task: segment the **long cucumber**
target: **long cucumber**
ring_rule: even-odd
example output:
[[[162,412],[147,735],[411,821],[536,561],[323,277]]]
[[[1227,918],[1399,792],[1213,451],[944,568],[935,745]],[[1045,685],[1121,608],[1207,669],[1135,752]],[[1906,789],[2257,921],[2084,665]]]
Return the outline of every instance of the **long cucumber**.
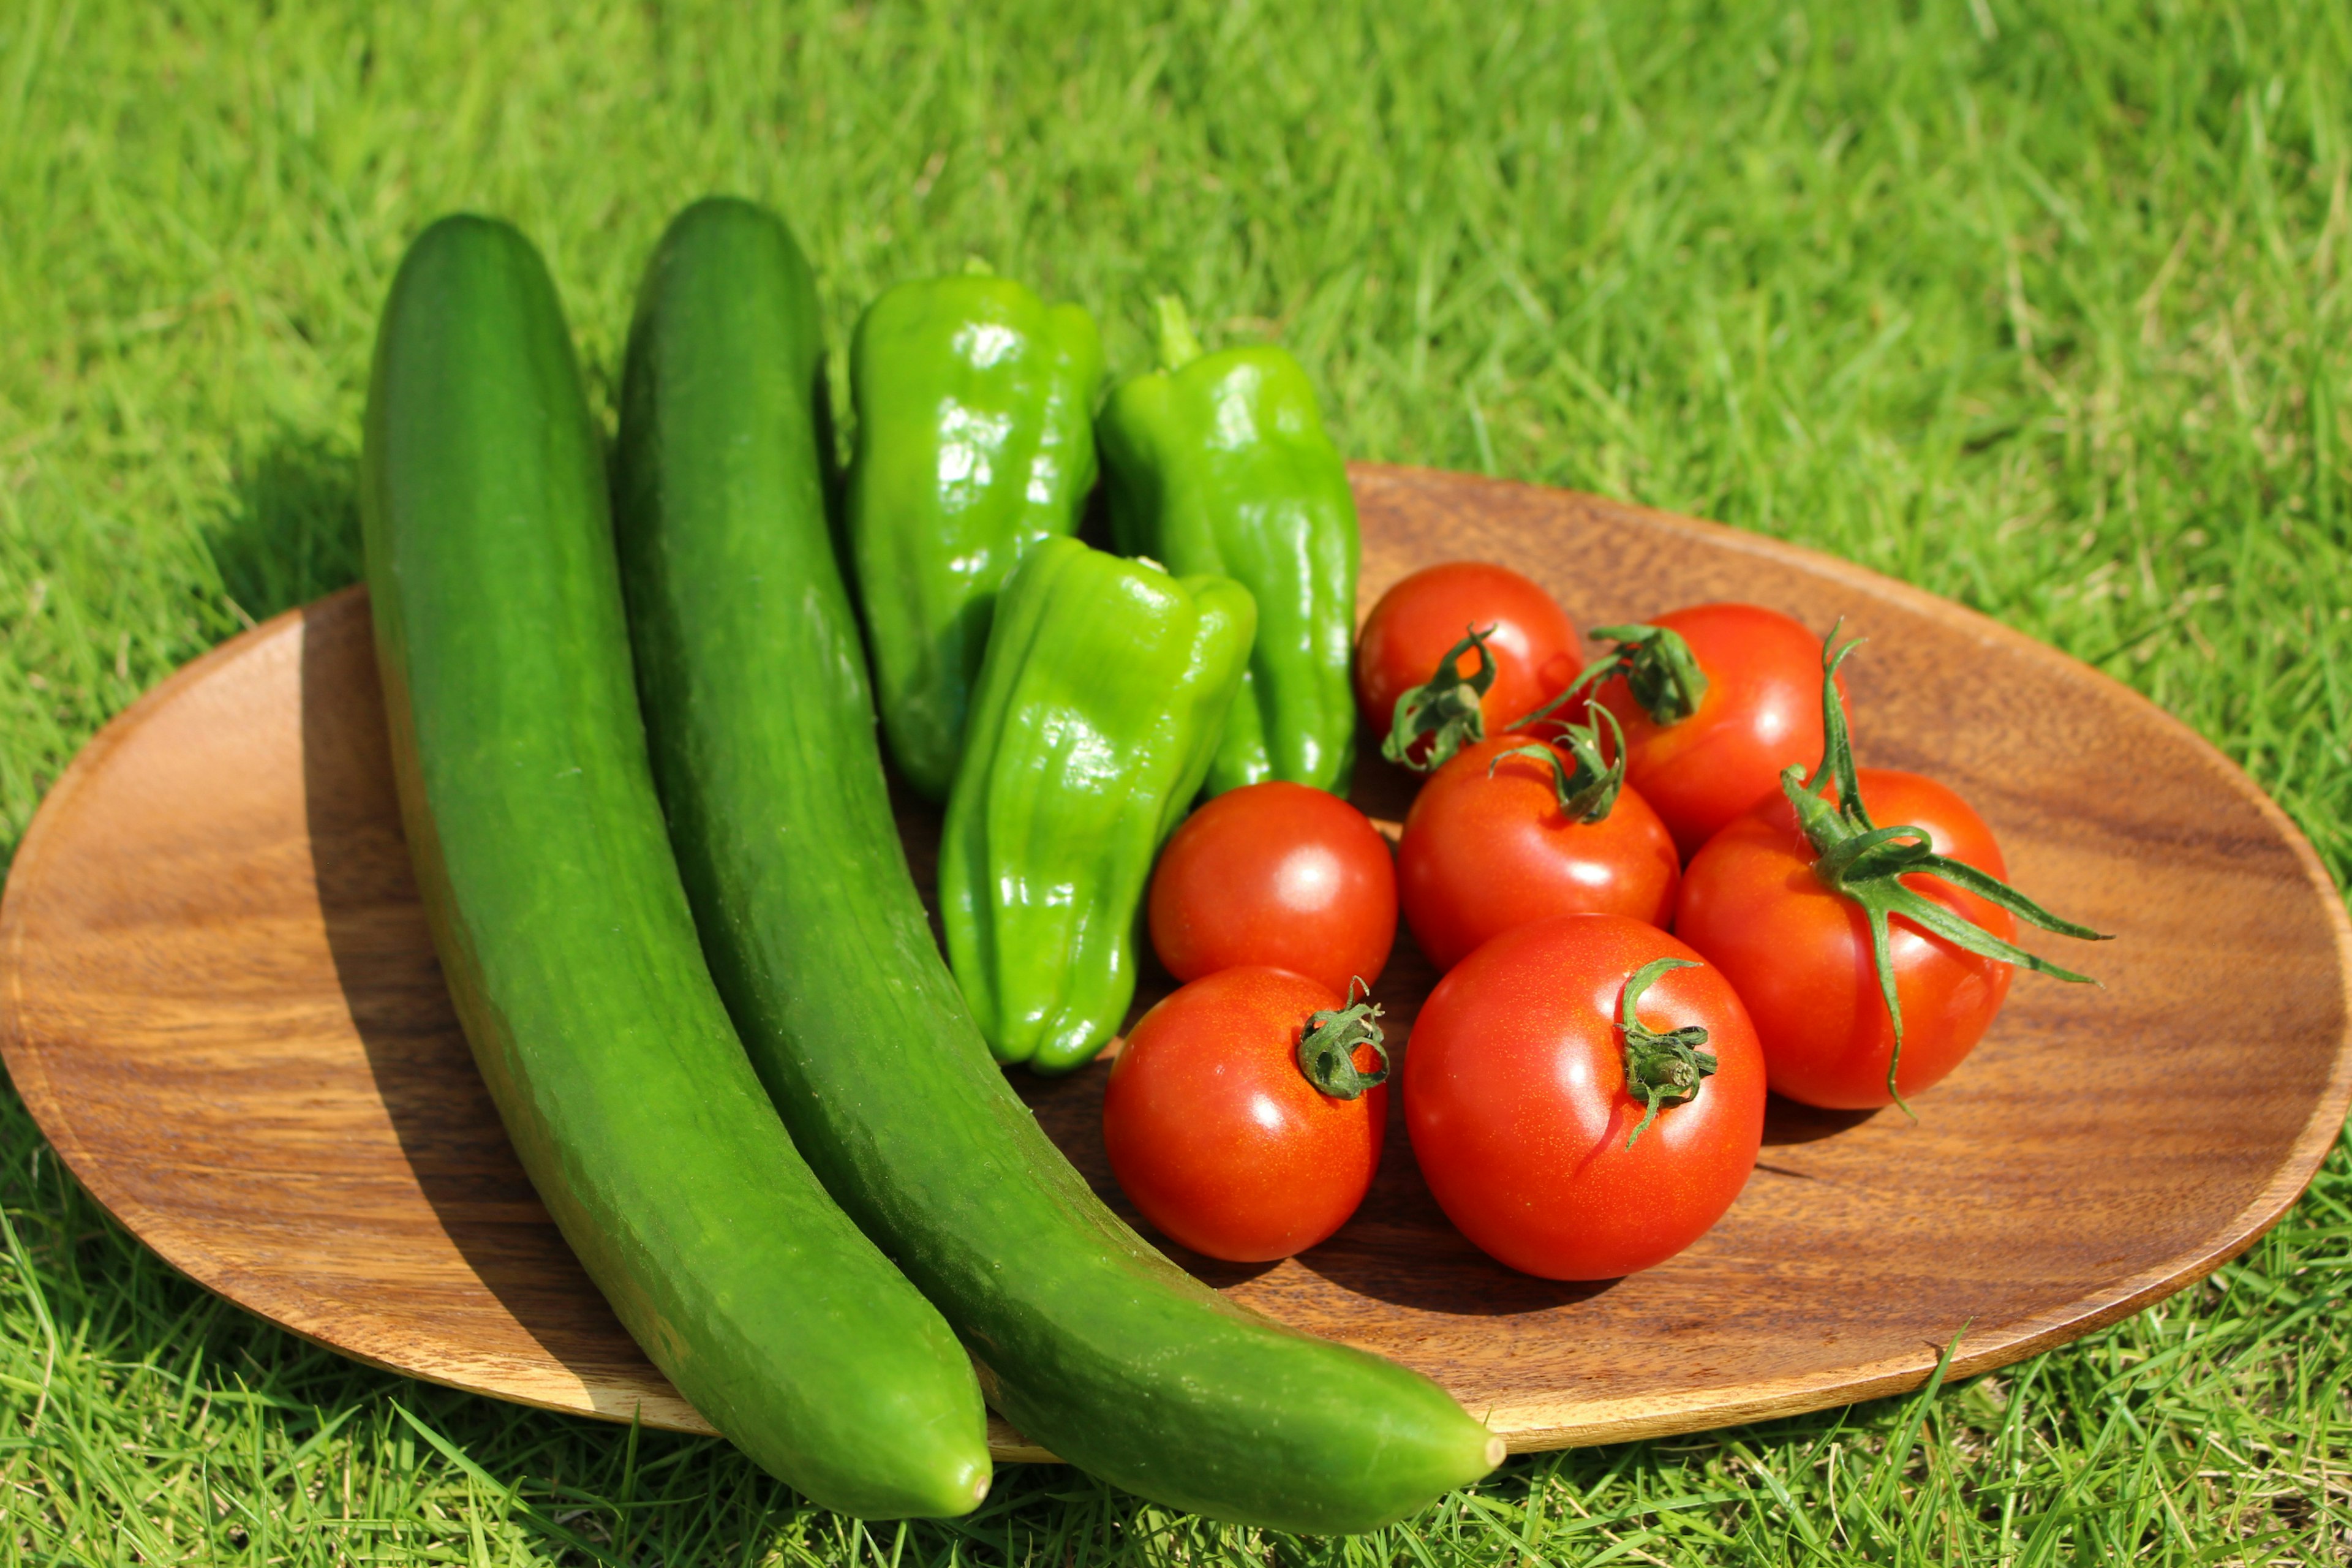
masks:
[[[982,1404],[969,1362],[944,1321],[826,1195],[796,1152],[738,1041],[701,953],[652,784],[635,690],[601,454],[558,301],[536,252],[507,225],[466,216],[439,221],[414,243],[393,285],[376,346],[365,428],[362,504],[369,584],[403,818],[438,954],[474,1055],[536,1191],[626,1327],[680,1392],[757,1462],[822,1504],[872,1517],[958,1515],[984,1495],[990,1476]]]
[[[813,505],[783,513],[717,477],[744,440],[746,389],[764,372],[755,347],[720,324],[774,221],[739,203],[704,203],[677,220],[648,280],[631,349],[619,445],[622,556],[656,773],[712,969],[759,1071],[801,1149],[837,1199],[945,1313],[978,1362],[992,1402],[1028,1435],[1084,1468],[1150,1499],[1228,1520],[1317,1533],[1361,1531],[1401,1517],[1497,1463],[1502,1444],[1433,1384],[1379,1357],[1291,1331],[1229,1303],[1150,1248],[1108,1209],[1045,1136],[995,1066],[936,947],[894,828],[853,615],[823,517]]]

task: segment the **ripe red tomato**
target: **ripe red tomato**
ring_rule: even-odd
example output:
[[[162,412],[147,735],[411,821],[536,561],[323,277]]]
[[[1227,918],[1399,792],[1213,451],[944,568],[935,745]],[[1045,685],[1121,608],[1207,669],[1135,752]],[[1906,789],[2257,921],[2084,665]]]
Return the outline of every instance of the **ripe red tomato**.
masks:
[[[1626,736],[1627,778],[1664,819],[1685,858],[1735,817],[1778,791],[1780,773],[1793,763],[1811,766],[1822,755],[1822,640],[1800,622],[1774,611],[1742,604],[1708,604],[1674,611],[1649,620],[1681,635],[1707,680],[1696,711],[1679,722],[1661,726],[1636,702],[1622,675],[1601,682],[1593,696],[1617,717]]]
[[[1429,777],[1411,805],[1396,856],[1400,900],[1417,943],[1439,968],[1449,968],[1501,931],[1558,914],[1615,913],[1664,928],[1672,919],[1681,874],[1677,849],[1664,823],[1635,789],[1622,788],[1607,817],[1594,824],[1569,818],[1559,809],[1552,770],[1533,757],[1496,757],[1533,738],[1513,733],[1467,747]]]
[[[1103,1103],[1103,1133],[1114,1175],[1146,1219],[1181,1245],[1210,1257],[1241,1263],[1289,1257],[1331,1236],[1360,1205],[1378,1163],[1385,1133],[1387,1089],[1379,1085],[1349,1100],[1324,1094],[1304,1077],[1295,1052],[1311,1014],[1343,1007],[1340,994],[1304,976],[1262,966],[1224,970],[1181,987],[1139,1021],[1114,1064]],[[1353,1053],[1358,1068],[1370,1072],[1379,1061],[1367,1046]]]
[[[1676,918],[1676,933],[1721,969],[1745,1002],[1761,1041],[1773,1090],[1804,1103],[1832,1109],[1867,1109],[1888,1105],[1887,1071],[1894,1033],[1874,969],[1867,921],[1860,907],[1825,888],[1811,872],[1816,855],[1783,795],[1759,805],[1711,840],[1686,868]],[[1944,1079],[1979,1040],[2008,994],[2011,965],[1964,951],[1895,917],[1889,921],[1889,948],[1905,1027],[1897,1085],[1906,1100]],[[1936,851],[2005,880],[2004,862],[1989,827],[1954,792],[1921,774],[1859,768],[1857,777],[1865,808],[1879,826],[1910,825],[1927,830]],[[1929,875],[1915,874],[1902,881],[2006,942],[2015,938],[2016,921],[2007,910]]]
[[[1397,884],[1390,847],[1359,810],[1327,792],[1294,783],[1268,781],[1226,792],[1205,804],[1180,826],[1161,853],[1149,894],[1148,921],[1154,949],[1170,973],[1181,982],[1240,965],[1268,965],[1305,974],[1344,994],[1353,978],[1371,986],[1390,957],[1397,923]]]
[[[1404,1115],[1417,1162],[1440,1206],[1471,1241],[1511,1268],[1553,1279],[1611,1279],[1671,1258],[1711,1226],[1738,1195],[1759,1150],[1765,1099],[1764,1063],[1740,999],[1722,973],[1664,931],[1620,916],[1556,917],[1508,931],[1481,948],[1441,980],[1415,1020],[1403,1070]],[[1640,994],[1635,1016],[1653,1031],[1702,1026],[1717,1068],[1685,1102],[1664,1106],[1627,1149],[1649,1106],[1628,1090],[1620,1005],[1632,977],[1661,957],[1692,963],[1660,974]]]
[[[1496,628],[1485,642],[1497,667],[1495,681],[1480,700],[1480,711],[1491,731],[1532,710],[1568,686],[1579,672],[1580,643],[1574,626],[1558,603],[1537,584],[1505,567],[1479,562],[1453,562],[1424,568],[1395,583],[1374,605],[1359,637],[1355,677],[1360,710],[1375,737],[1389,733],[1399,697],[1431,679],[1445,653],[1464,638],[1467,627]],[[1474,650],[1456,658],[1456,668],[1465,676],[1480,667]]]

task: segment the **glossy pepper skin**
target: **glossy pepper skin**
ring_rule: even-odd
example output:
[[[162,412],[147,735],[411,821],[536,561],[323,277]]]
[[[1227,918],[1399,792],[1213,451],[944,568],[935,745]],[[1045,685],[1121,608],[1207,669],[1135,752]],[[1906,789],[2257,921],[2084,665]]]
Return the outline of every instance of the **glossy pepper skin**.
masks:
[[[1097,330],[1087,311],[1075,304],[1046,305],[1027,286],[1005,278],[971,274],[898,284],[869,305],[854,335],[849,375],[857,420],[845,506],[847,539],[868,642],[885,736],[900,772],[927,799],[945,799],[956,768],[971,688],[983,657],[995,596],[1024,552],[1045,538],[1072,533],[1097,471],[1090,418],[1106,374]]]
[[[950,966],[997,1059],[1061,1072],[1088,1062],[1119,1026],[1134,994],[1142,900],[1155,853],[1199,790],[1246,663],[1256,616],[1247,590],[1222,576],[1174,577],[1152,564],[1108,554],[1059,537],[1033,548],[1003,591],[974,697],[967,743],[949,801],[940,860],[940,894]]]
[[[1248,588],[1258,608],[1258,631],[1244,681],[1206,782],[1212,795],[1271,778],[1347,794],[1353,763],[1355,721],[1350,673],[1359,555],[1358,522],[1344,462],[1324,429],[1312,388],[1294,357],[1276,345],[1253,345],[1202,355],[1179,305],[1160,302],[1160,370],[1126,382],[1112,394],[1097,421],[1114,540],[1121,552],[1151,557],[1177,573],[1226,574]]]

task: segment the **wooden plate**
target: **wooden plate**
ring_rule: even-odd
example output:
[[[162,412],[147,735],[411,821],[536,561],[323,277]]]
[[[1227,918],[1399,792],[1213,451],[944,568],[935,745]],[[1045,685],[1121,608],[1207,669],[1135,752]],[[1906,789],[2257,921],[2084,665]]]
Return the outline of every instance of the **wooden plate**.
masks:
[[[1762,1157],[1741,1199],[1708,1237],[1662,1268],[1603,1286],[1547,1284],[1492,1265],[1448,1227],[1420,1184],[1400,1128],[1366,1208],[1329,1244],[1270,1268],[1194,1265],[1240,1301],[1426,1371],[1523,1450],[1701,1428],[1915,1388],[1964,1324],[1955,1371],[1990,1369],[2089,1331],[2189,1283],[2250,1244],[2300,1193],[2341,1126],[2351,1090],[2344,907],[2305,838],[2220,752],[2131,690],[1984,617],[1845,563],[1715,526],[1556,491],[1428,472],[1360,467],[1367,602],[1412,566],[1465,555],[1509,562],[1541,580],[1588,625],[1713,597],[1754,600],[1872,637],[1848,669],[1864,761],[1933,772],[1970,798],[2000,834],[2018,884],[2121,940],[2065,955],[2104,977],[2104,991],[2021,976],[1993,1032],[1958,1074],[1918,1101],[1920,1121],[1773,1107]],[[276,1323],[380,1367],[532,1405],[698,1432],[709,1429],[639,1354],[564,1247],[512,1156],[450,1012],[413,886],[394,807],[363,597],[353,590],[277,619],[180,670],[99,735],[50,793],[16,858],[0,913],[0,1046],[19,1091],[69,1167],[100,1202],[180,1270]],[[1100,1069],[1024,1090],[1059,1144],[1123,1213],[1099,1150]],[[1433,976],[1405,943],[1380,994],[1405,1023]],[[1373,763],[1358,795],[1377,816],[1401,816],[1406,784]],[[933,825],[902,814],[919,875],[929,868]],[[999,1423],[1000,1458],[1045,1458]]]

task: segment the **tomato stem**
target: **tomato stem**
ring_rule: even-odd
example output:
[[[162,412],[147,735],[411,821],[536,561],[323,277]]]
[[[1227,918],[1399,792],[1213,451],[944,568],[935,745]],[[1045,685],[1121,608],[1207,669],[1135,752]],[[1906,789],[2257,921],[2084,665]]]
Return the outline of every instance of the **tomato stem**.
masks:
[[[1369,989],[1360,978],[1352,978],[1343,1008],[1311,1013],[1297,1047],[1297,1061],[1302,1074],[1320,1092],[1339,1100],[1352,1100],[1386,1080],[1391,1068],[1383,1034],[1377,1022],[1383,1010],[1369,999]],[[1369,1074],[1356,1067],[1355,1053],[1367,1046],[1379,1057],[1380,1066]],[[1358,1000],[1358,987],[1364,988],[1364,999]]]
[[[1496,678],[1496,665],[1485,642],[1498,627],[1490,625],[1483,630],[1466,626],[1466,636],[1442,658],[1430,680],[1402,694],[1394,705],[1391,727],[1381,749],[1385,759],[1417,772],[1431,772],[1453,757],[1463,746],[1485,739],[1486,727],[1479,703]],[[1458,668],[1457,659],[1475,649],[1480,661],[1477,672],[1465,677]],[[1426,735],[1431,742],[1418,756],[1412,749]]]
[[[1618,647],[1588,665],[1570,686],[1531,713],[1513,721],[1509,729],[1523,729],[1548,720],[1553,711],[1612,676],[1622,675],[1633,698],[1654,722],[1663,727],[1676,724],[1695,713],[1707,689],[1707,679],[1685,638],[1671,628],[1643,624],[1626,624],[1592,628],[1591,637],[1614,642]]]
[[[1706,1028],[1695,1025],[1662,1033],[1643,1025],[1635,1013],[1640,997],[1657,979],[1674,969],[1701,966],[1691,960],[1667,957],[1650,962],[1627,979],[1622,994],[1620,1026],[1624,1037],[1624,1070],[1627,1093],[1647,1100],[1647,1110],[1623,1145],[1628,1152],[1654,1121],[1661,1107],[1685,1103],[1697,1097],[1704,1079],[1717,1071],[1717,1058],[1696,1048],[1709,1042]]]
[[[1559,809],[1567,820],[1596,825],[1608,816],[1623,784],[1626,749],[1622,733],[1613,714],[1602,707],[1591,711],[1610,725],[1615,740],[1613,762],[1606,761],[1597,735],[1598,722],[1591,718],[1583,726],[1553,721],[1562,733],[1555,742],[1530,742],[1496,753],[1486,771],[1490,779],[1502,761],[1514,756],[1546,762],[1550,770]],[[1576,765],[1571,771],[1558,752],[1566,745]]]
[[[1862,908],[1871,931],[1874,969],[1894,1032],[1886,1085],[1895,1104],[1913,1115],[1896,1084],[1905,1029],[1889,947],[1889,918],[1895,914],[1969,952],[2075,983],[2097,983],[1993,935],[1955,911],[1904,885],[1902,877],[1930,874],[2000,906],[2040,929],[2084,940],[2110,940],[2108,935],[2062,918],[1973,866],[1934,852],[1931,835],[1916,826],[1876,826],[1864,806],[1836,672],[1864,639],[1836,642],[1842,620],[1823,641],[1823,755],[1810,779],[1801,765],[1793,764],[1782,773],[1782,789],[1816,854],[1813,873],[1823,885]],[[1832,788],[1834,804],[1821,794],[1825,784]]]

